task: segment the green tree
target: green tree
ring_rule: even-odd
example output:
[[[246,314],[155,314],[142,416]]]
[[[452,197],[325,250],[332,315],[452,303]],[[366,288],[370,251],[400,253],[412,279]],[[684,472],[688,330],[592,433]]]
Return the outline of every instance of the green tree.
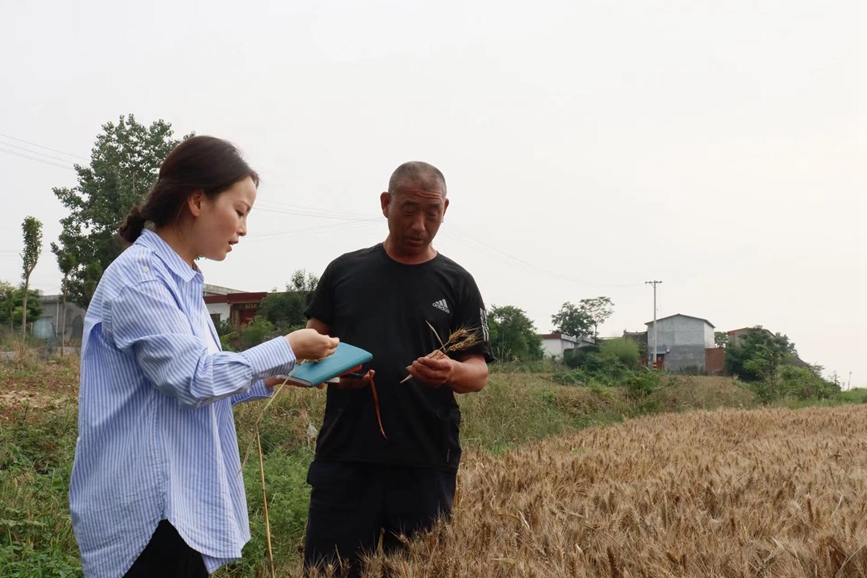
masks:
[[[11,284],[0,281],[0,325],[9,326],[12,330],[20,323],[23,317],[24,307],[24,293],[23,286],[16,287]],[[41,291],[29,289],[28,292],[28,298],[26,306],[26,318],[35,319],[42,315]]]
[[[63,275],[61,283],[62,301],[61,326],[60,328],[61,342],[61,356],[65,345],[65,335],[66,313],[67,300],[69,291],[69,278],[75,267],[75,257],[68,251],[63,249],[56,244],[52,242],[51,247],[52,253],[56,256],[58,267]]]
[[[291,330],[305,326],[307,321],[304,313],[319,282],[318,277],[301,269],[294,272],[290,281],[286,286],[286,291],[270,293],[260,304],[257,313],[265,319],[281,330]]]
[[[827,380],[822,377],[822,366],[797,367],[792,365],[782,365],[778,371],[778,377],[784,394],[788,397],[793,397],[800,400],[817,399],[828,399],[839,393],[841,388],[838,383]]]
[[[488,314],[488,323],[492,349],[495,355],[499,360],[506,361],[516,360],[521,361],[537,360],[543,358],[542,342],[533,323],[522,309],[512,306],[492,306]]]
[[[725,332],[714,332],[714,338],[716,347],[721,348],[725,348],[728,343],[728,334]]]
[[[552,322],[558,332],[575,337],[590,335],[594,326],[594,321],[590,314],[586,309],[576,306],[570,302],[565,302],[558,313],[552,316]]]
[[[613,313],[613,302],[609,297],[603,296],[598,297],[583,299],[579,302],[579,309],[583,311],[592,321],[593,331],[593,336],[598,338],[598,326],[603,324]]]
[[[156,121],[148,127],[136,121],[134,115],[120,117],[118,123],[106,123],[92,148],[90,166],[75,165],[78,185],[72,188],[59,187],[53,189],[54,194],[71,213],[61,220],[62,229],[58,251],[70,253],[74,262],[68,281],[68,293],[74,303],[87,307],[104,270],[123,251],[124,245],[116,231],[134,205],[141,201],[157,178],[159,166],[178,141],[172,138],[173,132],[170,124],[162,120]]]
[[[42,248],[42,223],[31,215],[24,219],[22,225],[24,248],[22,255],[23,265],[23,285],[22,324],[22,339],[26,338],[27,307],[30,277],[38,261]]]
[[[794,344],[790,342],[788,337],[779,333],[774,334],[760,326],[756,326],[747,330],[738,340],[737,345],[727,347],[725,364],[728,372],[739,377],[745,381],[773,381],[778,376],[778,368],[782,365],[792,361],[795,357],[796,353]]]

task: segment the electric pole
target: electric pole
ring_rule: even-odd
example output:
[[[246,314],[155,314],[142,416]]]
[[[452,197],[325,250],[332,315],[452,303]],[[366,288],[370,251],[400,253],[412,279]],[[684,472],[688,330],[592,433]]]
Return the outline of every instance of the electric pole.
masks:
[[[657,285],[663,282],[655,279],[654,281],[646,281],[645,284],[650,284],[653,286],[654,294],[653,317],[653,340],[652,369],[655,370],[657,363],[657,300],[656,295]]]

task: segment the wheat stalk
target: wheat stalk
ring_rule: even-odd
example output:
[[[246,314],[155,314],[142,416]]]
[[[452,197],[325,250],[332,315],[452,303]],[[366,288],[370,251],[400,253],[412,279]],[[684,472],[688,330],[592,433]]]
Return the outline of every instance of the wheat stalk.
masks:
[[[432,330],[441,346],[436,350],[425,356],[429,358],[433,356],[438,352],[449,353],[461,351],[468,349],[480,343],[481,339],[477,331],[465,327],[461,327],[452,332],[446,342],[443,342],[435,328],[426,320],[428,327]],[[399,383],[404,383],[413,377],[409,375]]]
[[[261,488],[263,495],[263,501],[266,535],[267,552],[271,570],[271,578],[276,578],[276,573],[273,554],[268,509],[268,503],[265,482],[263,458],[259,425],[267,410],[276,398],[292,376],[297,368],[303,363],[319,360],[308,360],[307,359],[297,361],[291,372],[286,377],[283,382],[276,387],[274,393],[265,405],[254,423],[254,428],[258,452]],[[253,446],[252,440],[246,451],[238,473],[240,475],[247,462]]]

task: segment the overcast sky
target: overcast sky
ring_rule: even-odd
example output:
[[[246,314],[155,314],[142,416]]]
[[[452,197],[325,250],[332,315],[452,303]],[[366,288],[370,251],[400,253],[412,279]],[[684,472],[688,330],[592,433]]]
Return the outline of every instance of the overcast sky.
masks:
[[[224,2],[32,2],[0,0],[0,181],[5,208],[0,214],[0,280],[20,280],[21,221],[32,214],[45,224],[45,250],[33,276],[33,286],[50,293],[59,291],[59,272],[47,245],[57,237],[64,211],[50,188],[77,184],[71,162],[86,162],[101,125],[133,112],[140,122],[169,121],[180,135],[193,131],[226,138],[239,145],[263,179],[248,236],[223,263],[204,262],[206,282],[253,291],[282,287],[298,267],[320,274],[331,258],[384,240],[387,230],[377,200],[395,166],[406,160],[426,160],[444,170],[452,204],[434,246],[473,273],[488,304],[523,307],[541,331],[551,330],[550,316],[565,302],[606,294],[615,301],[615,315],[600,329],[603,336],[641,329],[653,317],[651,279],[659,279],[659,316],[681,313],[707,318],[721,331],[760,324],[793,339],[802,357],[867,387],[867,200],[865,119],[867,115],[867,13],[858,0],[718,0],[475,2]],[[13,151],[61,166],[22,158]]]

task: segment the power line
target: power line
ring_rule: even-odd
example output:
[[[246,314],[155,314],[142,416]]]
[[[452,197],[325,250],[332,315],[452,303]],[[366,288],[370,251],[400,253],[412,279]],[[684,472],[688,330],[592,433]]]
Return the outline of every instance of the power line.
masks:
[[[35,151],[15,144],[7,143],[0,141],[3,146],[15,148],[33,154],[50,159],[56,160],[65,163],[70,163],[69,159],[67,159],[47,154],[39,151]]]
[[[294,215],[315,218],[350,221],[379,221],[382,217],[360,217],[356,214],[347,212],[332,211],[299,206],[295,209],[282,208],[269,206],[268,204],[262,206],[260,201],[255,208],[260,211],[270,213]]]
[[[343,221],[332,225],[320,225],[308,228],[268,233],[250,236],[250,240],[270,238],[284,238],[306,234],[355,229],[371,223],[381,221],[381,217],[359,217],[358,214],[344,211],[336,211],[263,199],[257,208],[262,212],[298,216],[316,219],[325,219]],[[605,284],[579,279],[540,267],[512,255],[479,239],[456,225],[452,225],[453,230],[445,229],[446,234],[452,233],[459,240],[474,247],[478,251],[488,256],[515,267],[541,273],[571,282],[589,286],[608,287],[634,287],[638,284]],[[33,157],[18,152],[0,148],[1,152],[52,166],[73,170],[71,166],[58,164],[44,158]],[[85,160],[89,160],[79,156],[0,133],[0,136],[57,153]],[[27,152],[63,162],[70,162],[63,159],[0,141],[2,145],[18,148]]]
[[[312,212],[332,216],[345,216],[352,219],[371,218],[381,218],[381,216],[368,215],[370,216],[359,215],[357,212],[341,211],[330,209],[326,209],[276,201],[269,199],[261,199],[257,202],[260,204],[264,203],[266,207],[271,206],[272,209],[280,209]]]
[[[71,171],[75,171],[74,167],[66,165],[63,165],[43,159],[22,154],[15,151],[11,151],[7,149],[0,148],[0,152],[3,152],[12,155],[42,163],[48,165],[69,170]]]
[[[589,286],[619,288],[638,287],[638,283],[621,284],[600,283],[579,279],[529,263],[477,238],[453,223],[445,232],[454,235],[460,240],[472,246],[484,254],[507,264],[523,269],[541,273],[564,280],[575,283]]]
[[[15,137],[7,135],[0,133],[0,137],[2,137],[20,142],[41,148],[64,155],[69,156],[87,161],[91,160],[77,155],[76,155],[41,145]]]
[[[361,228],[373,223],[369,221],[364,221],[347,224],[343,223],[338,223],[324,224],[303,229],[298,229],[249,236],[251,242],[260,241],[269,238],[286,238],[310,234],[315,234],[329,232],[339,232]]]

